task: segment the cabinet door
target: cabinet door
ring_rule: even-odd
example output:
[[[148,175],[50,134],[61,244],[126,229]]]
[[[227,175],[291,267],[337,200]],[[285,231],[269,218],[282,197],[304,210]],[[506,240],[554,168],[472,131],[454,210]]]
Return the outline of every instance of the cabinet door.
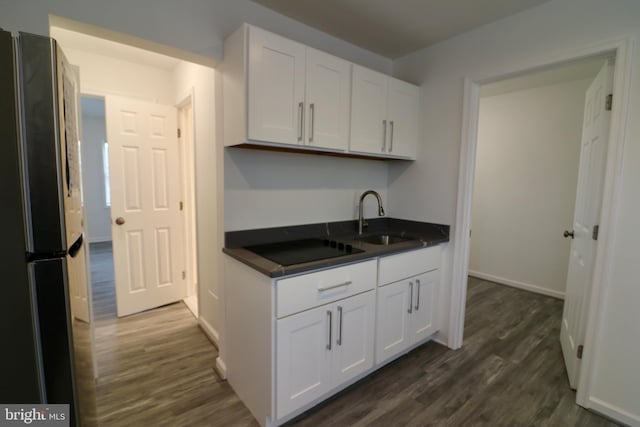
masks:
[[[332,306],[325,306],[305,311],[301,313],[277,320],[276,374],[277,418],[283,417],[302,406],[321,396],[331,388],[331,349],[328,348],[333,339],[331,329],[336,318],[330,319]]]
[[[311,48],[307,48],[306,65],[306,124],[305,141],[308,146],[341,150],[346,150],[348,146],[349,130],[349,108],[351,76],[351,64],[339,58]]]
[[[332,386],[336,387],[346,382],[373,367],[374,349],[375,299],[375,292],[370,291],[335,303],[336,320],[335,325],[335,349],[333,355],[332,365],[333,377]]]
[[[291,144],[302,143],[303,133],[305,61],[305,46],[251,26],[249,40],[248,83],[248,138],[252,140]]]
[[[409,331],[411,314],[409,312],[411,293],[411,286],[409,281],[400,281],[378,288],[377,297],[377,315],[376,322],[377,326],[376,345],[376,363],[379,364],[388,360],[399,354],[411,345]]]
[[[387,113],[388,123],[388,136],[387,153],[394,155],[402,156],[412,158],[416,158],[416,149],[420,133],[420,100],[419,87],[410,84],[390,77],[389,80]]]
[[[439,274],[439,270],[435,270],[410,279],[414,284],[413,307],[411,318],[411,345],[424,340],[436,332],[438,329],[436,325],[437,317],[437,309]]]
[[[380,154],[386,151],[387,141],[386,137],[388,124],[386,124],[387,84],[388,77],[380,73],[358,66],[354,65],[352,76],[351,126],[350,139],[350,150],[358,152]]]

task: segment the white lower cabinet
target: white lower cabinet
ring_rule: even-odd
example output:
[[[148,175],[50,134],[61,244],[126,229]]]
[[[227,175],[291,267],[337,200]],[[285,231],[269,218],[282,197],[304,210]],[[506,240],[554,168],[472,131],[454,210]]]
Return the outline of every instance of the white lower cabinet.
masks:
[[[399,355],[412,346],[428,338],[436,332],[435,321],[439,271],[435,270],[408,279],[392,283],[378,288],[376,363],[383,363]]]
[[[227,331],[228,336],[226,365],[229,383],[263,427],[282,425],[306,409],[335,393],[387,362],[428,340],[437,330],[437,309],[441,247],[430,247],[366,260],[352,264],[273,279],[230,257],[225,257],[225,288]]]
[[[368,370],[373,366],[374,346],[375,304],[375,291],[370,291],[334,303],[312,309],[277,320],[276,375],[277,419],[281,418]]]

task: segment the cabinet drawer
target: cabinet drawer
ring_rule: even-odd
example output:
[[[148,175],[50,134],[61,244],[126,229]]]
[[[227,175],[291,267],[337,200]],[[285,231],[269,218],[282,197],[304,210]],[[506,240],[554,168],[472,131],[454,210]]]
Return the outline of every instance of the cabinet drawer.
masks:
[[[379,262],[379,271],[378,284],[383,285],[388,284],[426,272],[440,268],[441,260],[441,250],[440,246],[435,246],[427,248],[399,254],[381,258]]]
[[[377,259],[364,262],[302,275],[290,278],[283,279],[276,281],[277,318],[281,318],[295,313],[357,294],[374,288],[376,284],[376,275]]]

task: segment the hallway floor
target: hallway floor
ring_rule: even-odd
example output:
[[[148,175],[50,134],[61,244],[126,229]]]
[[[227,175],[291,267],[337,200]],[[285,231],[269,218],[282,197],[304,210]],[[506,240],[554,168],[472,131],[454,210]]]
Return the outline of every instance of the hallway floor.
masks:
[[[179,302],[142,313],[117,319],[111,243],[97,243],[90,246],[93,289],[97,363],[98,367],[97,401],[99,425],[107,427],[134,426],[215,426],[256,425],[254,419],[227,383],[220,380],[213,370],[217,350],[199,328],[198,323],[184,303]]]
[[[429,343],[390,364],[289,423],[288,426],[445,426],[478,425],[496,426],[537,425],[560,426],[612,426],[617,425],[575,405],[575,392],[569,389],[558,338],[563,301],[471,278],[468,291],[464,347],[456,352],[436,343]],[[182,302],[120,319],[116,317],[111,244],[92,244],[91,249],[98,370],[98,412],[101,426],[259,426],[227,383],[219,380],[213,370],[217,351],[200,329],[192,314]]]

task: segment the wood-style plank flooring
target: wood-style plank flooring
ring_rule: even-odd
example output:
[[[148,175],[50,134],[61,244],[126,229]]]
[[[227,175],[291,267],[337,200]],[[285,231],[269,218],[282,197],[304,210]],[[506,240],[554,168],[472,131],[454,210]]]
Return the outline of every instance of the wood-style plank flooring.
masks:
[[[612,426],[616,424],[575,405],[575,392],[569,389],[558,339],[562,301],[471,278],[468,291],[464,347],[456,352],[435,343],[429,343],[390,364],[289,423],[288,426],[459,426],[475,425],[498,426]],[[190,311],[181,302],[122,319],[116,319],[111,249],[108,244],[91,245],[96,339],[99,376],[97,394],[100,426],[259,426],[227,383],[218,379],[213,370],[216,349],[200,330]]]
[[[98,371],[96,395],[99,425],[104,427],[165,426],[256,426],[256,422],[226,381],[220,381],[213,369],[217,350],[205,336],[189,309],[181,302],[123,318],[116,318],[115,292],[112,254],[110,243],[91,244],[91,263],[95,326],[96,352]]]

